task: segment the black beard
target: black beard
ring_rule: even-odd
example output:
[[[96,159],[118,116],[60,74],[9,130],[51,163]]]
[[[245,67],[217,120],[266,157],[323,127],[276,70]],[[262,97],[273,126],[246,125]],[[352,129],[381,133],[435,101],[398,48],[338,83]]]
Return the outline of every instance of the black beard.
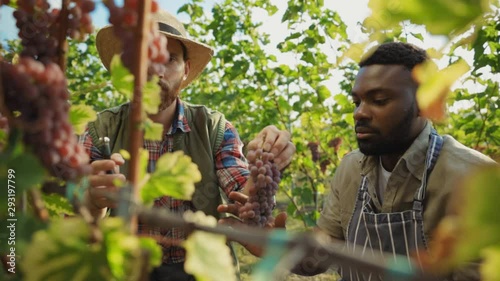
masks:
[[[415,106],[412,105],[405,118],[401,121],[399,125],[394,128],[389,134],[390,137],[383,139],[375,140],[365,139],[357,140],[359,149],[363,154],[371,156],[376,156],[396,154],[403,154],[411,145],[414,140],[410,135],[412,127],[412,122],[415,117]]]

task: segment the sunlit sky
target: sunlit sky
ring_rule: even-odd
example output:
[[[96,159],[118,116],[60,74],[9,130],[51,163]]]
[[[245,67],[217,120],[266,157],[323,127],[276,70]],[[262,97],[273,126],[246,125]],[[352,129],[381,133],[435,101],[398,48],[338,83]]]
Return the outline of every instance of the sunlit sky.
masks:
[[[359,25],[371,12],[368,6],[368,0],[329,0],[325,2],[325,7],[337,11],[347,26],[349,39],[353,42],[361,42],[367,39],[365,34],[361,32]],[[270,34],[271,42],[267,50],[278,56],[283,55],[274,47],[280,42],[289,34],[286,24],[281,24],[281,18],[287,7],[287,1],[283,0],[271,0],[278,8],[278,12],[270,18],[265,11],[261,9],[254,11],[253,17],[255,21],[263,22],[262,30]],[[9,7],[3,6],[0,9],[0,43],[7,39],[13,39],[17,37],[17,30],[14,19],[12,15],[13,9]],[[96,1],[96,9],[92,14],[93,23],[97,30],[107,24],[109,15],[107,10],[101,1]],[[429,48],[433,47],[439,49],[445,42],[442,38],[430,36],[424,34],[424,43],[414,38],[409,38],[409,41],[418,45],[424,48]],[[188,1],[178,0],[158,0],[161,8],[175,14],[182,5],[188,3]],[[206,0],[202,2],[207,13],[209,13],[214,4],[222,2],[222,0]],[[188,15],[184,13],[177,15],[181,21],[185,22],[189,21]],[[54,7],[60,6],[61,0],[49,0],[49,3]],[[121,5],[124,0],[115,0],[117,4]],[[419,29],[415,31],[423,33],[423,29]],[[330,52],[326,49],[325,52]]]
[[[342,19],[347,24],[349,39],[353,42],[361,42],[367,40],[366,35],[360,31],[359,23],[363,21],[371,12],[368,6],[368,0],[329,0],[325,1],[325,7],[338,12]],[[256,21],[263,22],[262,30],[271,35],[271,44],[267,46],[267,50],[277,56],[281,63],[290,63],[290,58],[285,54],[281,54],[275,47],[280,42],[289,34],[286,24],[281,24],[281,18],[287,7],[287,1],[283,0],[271,0],[278,8],[278,12],[270,18],[264,10],[255,10],[252,18]],[[17,30],[14,19],[12,15],[13,9],[9,7],[3,6],[0,9],[0,43],[8,39],[13,39],[17,37]],[[96,1],[96,9],[92,14],[93,23],[97,30],[108,23],[108,12],[101,1]],[[446,42],[443,38],[424,34],[424,40],[423,42],[410,36],[409,41],[424,48],[441,48]],[[172,13],[176,14],[179,8],[188,2],[181,0],[159,0],[160,7]],[[219,3],[223,0],[204,0],[203,4],[207,13],[210,13],[211,9],[215,3]],[[190,21],[187,14],[183,13],[178,15],[179,19],[184,22]],[[49,0],[52,6],[60,6],[61,0]],[[422,28],[417,28],[412,25],[412,32],[419,32],[424,33]],[[123,0],[115,0],[120,6]],[[333,51],[325,49],[325,53],[328,54]],[[329,81],[329,84],[336,84],[336,81]]]

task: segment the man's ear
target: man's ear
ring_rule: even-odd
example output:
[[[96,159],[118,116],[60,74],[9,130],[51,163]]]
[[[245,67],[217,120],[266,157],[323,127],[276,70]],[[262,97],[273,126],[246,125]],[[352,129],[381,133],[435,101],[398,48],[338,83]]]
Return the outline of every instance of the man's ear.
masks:
[[[183,80],[186,80],[189,74],[190,70],[190,60],[187,60],[184,65],[184,75]]]

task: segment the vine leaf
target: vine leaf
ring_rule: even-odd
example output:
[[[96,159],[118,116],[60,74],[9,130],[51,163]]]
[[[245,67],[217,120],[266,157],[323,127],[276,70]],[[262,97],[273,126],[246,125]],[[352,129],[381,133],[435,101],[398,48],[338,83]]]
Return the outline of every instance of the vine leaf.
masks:
[[[0,130],[0,151],[7,143],[8,135],[6,131],[2,130]]]
[[[481,276],[483,281],[500,281],[500,277],[498,274],[498,266],[500,263],[500,245],[498,246],[485,249],[483,253],[485,260],[480,266],[480,270]]]
[[[450,205],[453,215],[448,216],[439,224],[435,234],[435,242],[430,249],[430,255],[424,259],[425,264],[429,267],[439,271],[446,271],[461,264],[483,258],[486,267],[490,262],[488,258],[498,259],[498,254],[488,254],[486,250],[500,247],[500,218],[498,214],[498,200],[500,193],[498,186],[500,179],[500,167],[496,166],[482,168],[471,173],[465,178],[452,198]]]
[[[68,218],[70,219],[58,220],[53,222],[48,229],[35,232],[32,238],[31,244],[27,247],[21,265],[25,280],[29,281],[48,280],[58,281],[73,280],[110,280],[112,276],[107,264],[105,249],[99,244],[95,243],[89,245],[90,229],[86,223],[80,218]]]
[[[56,220],[46,229],[35,232],[30,243],[27,248],[20,266],[27,281],[50,280],[58,281],[75,280],[137,280],[141,273],[141,263],[144,262],[141,253],[143,249],[151,252],[149,263],[150,268],[159,265],[161,261],[161,250],[151,238],[140,238],[125,231],[123,221],[119,218],[109,218],[102,221],[100,227],[103,237],[101,242],[89,243],[92,231],[89,225],[82,218],[74,217],[61,220]]]
[[[69,110],[69,120],[74,129],[75,133],[79,135],[84,133],[87,124],[90,122],[95,120],[97,116],[95,111],[93,110],[91,106],[86,105],[82,104],[78,104],[76,105],[72,105]]]
[[[44,202],[45,208],[48,210],[51,217],[56,217],[62,215],[74,215],[73,208],[68,199],[58,194],[43,194],[42,192],[42,197]]]
[[[475,1],[465,0],[457,0],[453,1],[445,0],[408,0],[404,1],[392,0],[388,1],[384,0],[369,0],[369,6],[373,12],[368,21],[375,28],[389,28],[393,26],[399,26],[401,21],[408,20],[416,24],[424,24],[430,33],[438,35],[448,35],[467,26],[482,14],[489,10],[488,0]]]
[[[159,141],[161,141],[163,137],[163,125],[158,123],[153,122],[150,118],[146,118],[142,124],[145,133],[144,138],[148,140]]]
[[[235,280],[235,270],[229,247],[226,244],[226,237],[201,231],[194,231],[182,244],[186,250],[186,260],[184,265],[186,272],[195,276],[197,281],[226,280],[230,281]],[[215,218],[211,216],[207,216],[201,211],[194,212],[186,212],[183,216],[186,221],[210,226],[214,226],[218,223]]]
[[[498,203],[496,199],[500,198],[500,190],[497,185],[500,181],[500,169],[497,165],[491,167],[482,169],[473,173],[464,180],[462,188],[460,203],[456,202],[460,218],[460,232],[456,256],[457,262],[465,260],[473,259],[479,256],[482,248],[493,245],[500,245],[500,216],[498,216]]]
[[[190,157],[186,155],[181,151],[177,151],[172,153],[166,153],[159,158],[156,164],[156,169],[148,181],[141,190],[141,197],[144,204],[150,204],[157,198],[163,196],[169,196],[177,199],[186,200],[190,200],[195,190],[195,183],[201,181],[201,175],[196,164],[192,162]]]
[[[134,77],[131,73],[123,64],[119,56],[115,55],[112,59],[110,67],[111,79],[112,84],[117,91],[126,96],[127,100],[132,100],[133,95],[134,83]],[[158,112],[158,107],[161,101],[160,93],[161,89],[158,83],[159,77],[154,76],[152,80],[147,82],[144,86],[142,94],[143,94],[142,104],[144,112],[150,114],[154,114]]]
[[[0,164],[0,180],[5,183],[15,186],[16,196],[21,195],[23,191],[33,188],[42,181],[46,173],[45,169],[41,164],[37,157],[36,157],[30,153],[25,152],[22,154],[13,153],[4,163],[3,158]],[[14,172],[10,174],[10,178],[8,178],[8,172],[10,170]]]
[[[154,76],[152,80],[147,82],[144,87],[143,90],[143,100],[142,98],[144,111],[149,114],[155,114],[159,111],[158,110],[161,100],[160,94],[161,90],[160,86],[158,84],[159,78],[158,76]]]
[[[127,68],[123,65],[119,55],[115,55],[112,59],[110,66],[111,80],[112,84],[117,91],[122,94],[125,95],[128,100],[132,100],[133,93],[134,77]]]
[[[160,248],[153,239],[145,237],[140,238],[125,231],[123,220],[116,218],[109,218],[102,222],[103,237],[108,262],[113,276],[120,280],[139,280],[142,263],[144,262],[141,253],[141,249],[144,249],[150,252],[149,269],[151,270],[154,266],[158,266],[161,262],[162,253]]]
[[[138,152],[139,158],[139,164],[138,187],[139,188],[141,189],[146,182],[147,182],[151,175],[147,173],[147,169],[149,160],[149,154],[148,150],[141,148],[139,148],[139,154]]]
[[[422,115],[431,119],[439,121],[444,119],[445,115],[445,109],[446,99],[451,91],[450,89],[453,83],[470,69],[469,65],[464,60],[460,59],[455,63],[441,70],[438,70],[437,66],[432,60],[414,67],[413,74],[414,79],[420,83],[420,85],[417,91],[417,99]]]

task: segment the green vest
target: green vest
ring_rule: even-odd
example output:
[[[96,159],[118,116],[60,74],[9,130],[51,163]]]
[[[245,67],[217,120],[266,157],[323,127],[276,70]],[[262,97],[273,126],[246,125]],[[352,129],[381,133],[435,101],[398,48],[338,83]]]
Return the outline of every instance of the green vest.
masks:
[[[173,151],[183,150],[186,155],[190,156],[193,162],[196,163],[202,176],[202,180],[195,185],[195,191],[193,195],[192,202],[195,208],[202,211],[206,214],[219,219],[220,215],[216,209],[219,204],[228,202],[228,198],[219,186],[214,163],[215,153],[223,141],[226,123],[226,119],[222,113],[207,108],[201,105],[194,105],[184,102],[184,114],[188,122],[191,131],[186,133],[178,130],[174,134],[174,138]],[[110,140],[110,145],[111,153],[117,153],[122,149],[129,149],[130,129],[128,117],[130,113],[130,104],[126,103],[117,107],[111,108],[103,111],[99,113],[96,121],[89,123],[88,127],[88,131],[93,140],[93,145],[102,151],[102,144],[98,138],[107,136]],[[230,242],[228,242],[236,269],[236,275],[238,281],[239,279],[239,265],[235,251]],[[128,172],[128,165],[127,160],[121,168],[121,171],[126,177]]]
[[[193,162],[196,163],[202,176],[202,180],[195,185],[195,191],[193,195],[192,201],[195,208],[215,217],[219,219],[219,214],[216,209],[221,202],[221,195],[226,201],[225,194],[219,187],[214,164],[215,153],[222,143],[224,135],[226,122],[224,115],[216,111],[211,110],[204,106],[200,105],[192,105],[184,102],[184,113],[189,125],[191,131],[186,133],[178,130],[174,134],[174,138],[173,151],[183,150],[186,155],[191,157]],[[126,103],[117,107],[112,108],[99,113],[97,120],[89,124],[88,131],[93,141],[93,145],[102,151],[99,137],[103,137],[107,136],[110,140],[110,145],[111,153],[117,153],[122,149],[129,149],[130,129],[128,117],[130,113],[130,104]],[[127,176],[128,170],[127,162],[121,167],[121,172]]]

